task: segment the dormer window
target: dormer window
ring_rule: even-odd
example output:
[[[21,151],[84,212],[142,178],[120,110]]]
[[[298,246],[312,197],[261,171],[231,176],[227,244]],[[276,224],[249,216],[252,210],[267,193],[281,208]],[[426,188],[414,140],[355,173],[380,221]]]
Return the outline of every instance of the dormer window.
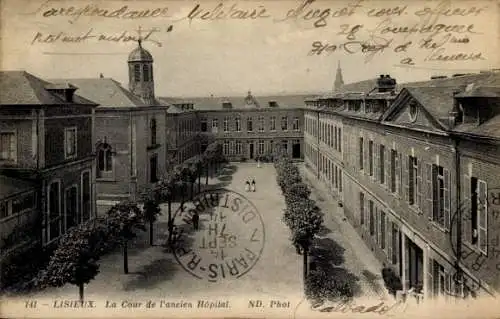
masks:
[[[232,103],[227,101],[225,101],[222,103],[222,107],[225,108],[232,108]]]
[[[278,105],[276,101],[269,101],[268,104],[269,102],[269,107],[277,107]]]
[[[416,102],[412,101],[409,106],[409,114],[410,120],[411,122],[415,122],[417,117],[418,111],[418,106]]]

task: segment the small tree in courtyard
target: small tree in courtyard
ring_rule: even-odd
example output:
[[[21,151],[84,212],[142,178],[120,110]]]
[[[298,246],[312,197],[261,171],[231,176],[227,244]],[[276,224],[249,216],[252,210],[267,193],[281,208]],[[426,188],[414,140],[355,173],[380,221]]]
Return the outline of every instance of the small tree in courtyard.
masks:
[[[308,271],[308,251],[315,236],[320,230],[323,220],[323,214],[313,200],[307,199],[308,200],[297,201],[290,207],[289,218],[290,220],[286,223],[290,226],[292,234],[292,240],[294,244],[299,246],[302,248],[303,256],[303,264],[304,280],[306,279]]]
[[[160,205],[161,193],[160,189],[161,185],[159,182],[157,186],[156,184],[153,188],[149,188],[144,191],[142,195],[143,205],[143,212],[144,220],[149,223],[149,240],[150,246],[153,246],[154,237],[153,234],[154,223],[157,219],[157,218],[161,213]]]
[[[136,203],[126,201],[113,206],[108,212],[108,221],[116,228],[118,228],[120,238],[122,242],[124,262],[124,273],[128,275],[128,241],[136,237],[136,231],[138,230],[145,231],[146,229],[143,224],[144,220],[142,213]]]
[[[99,265],[96,263],[100,256],[98,247],[95,245],[101,240],[96,237],[100,234],[95,231],[95,222],[91,220],[69,230],[61,239],[58,247],[53,254],[46,269],[42,270],[39,274],[37,281],[37,286],[42,287],[50,286],[57,287],[61,287],[68,283],[78,286],[80,302],[84,300],[84,286],[94,279],[99,272]]]

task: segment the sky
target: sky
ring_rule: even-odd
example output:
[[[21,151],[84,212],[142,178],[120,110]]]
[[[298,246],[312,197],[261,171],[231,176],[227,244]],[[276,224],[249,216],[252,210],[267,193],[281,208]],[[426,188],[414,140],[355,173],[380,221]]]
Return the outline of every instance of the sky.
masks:
[[[481,1],[417,0],[413,1],[273,0],[264,1],[116,0],[96,1],[74,0],[1,0],[1,70],[24,70],[42,78],[94,78],[100,75],[117,80],[128,88],[127,56],[137,45],[133,38],[108,41],[111,37],[118,38],[124,31],[126,36],[145,37],[143,45],[154,57],[155,92],[157,96],[205,96],[244,95],[249,89],[255,94],[319,93],[332,90],[338,62],[342,68],[344,81],[348,83],[376,77],[380,74],[389,74],[400,83],[428,79],[432,76],[474,72],[499,67],[499,7],[495,1]],[[149,13],[150,17],[139,17],[139,12]]]

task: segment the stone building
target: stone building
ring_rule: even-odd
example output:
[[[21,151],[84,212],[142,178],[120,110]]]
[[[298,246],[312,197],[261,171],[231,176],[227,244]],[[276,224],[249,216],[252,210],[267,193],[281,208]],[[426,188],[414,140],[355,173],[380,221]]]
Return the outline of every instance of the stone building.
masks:
[[[95,103],[75,94],[77,88],[67,83],[54,84],[40,79],[24,71],[1,71],[0,76],[0,242],[0,262],[4,262],[21,251],[35,247],[50,245],[69,229],[95,216],[95,162],[93,153],[95,140],[94,129]]]
[[[103,77],[87,79],[63,79],[78,88],[78,94],[99,104],[96,110],[95,134],[96,138],[93,148],[96,155],[97,166],[96,171],[97,203],[100,212],[106,211],[109,207],[122,200],[127,199],[137,200],[142,189],[159,180],[171,164],[168,160],[169,142],[167,137],[170,133],[168,105],[163,104],[155,97],[154,88],[153,58],[139,40],[138,46],[130,53],[127,61],[129,74],[129,90],[125,89],[120,83],[112,79]]]
[[[499,156],[500,100],[498,94],[500,83],[500,74],[492,71],[478,74],[464,75],[399,85],[390,77],[382,75],[379,79],[344,85],[340,91],[307,101],[305,116],[305,163],[318,177],[332,189],[332,195],[340,202],[345,214],[380,260],[394,267],[402,279],[404,290],[420,291],[426,296],[494,292],[500,285],[497,264],[499,228],[493,221],[497,195],[494,191],[500,176]]]
[[[203,151],[209,142],[216,141],[222,143],[224,155],[230,160],[238,160],[255,159],[260,156],[270,155],[276,149],[284,151],[294,158],[298,159],[302,158],[303,148],[303,110],[304,100],[308,95],[255,96],[249,91],[246,96],[238,97],[221,97],[191,98],[187,100],[196,111],[197,127],[202,145],[200,151]]]

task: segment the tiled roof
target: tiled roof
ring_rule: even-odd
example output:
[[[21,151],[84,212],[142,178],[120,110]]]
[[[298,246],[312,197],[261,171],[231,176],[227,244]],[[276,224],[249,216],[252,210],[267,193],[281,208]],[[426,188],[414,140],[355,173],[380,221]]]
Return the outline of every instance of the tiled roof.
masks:
[[[21,179],[0,175],[0,199],[1,199],[20,193],[34,189],[35,185],[32,183]]]
[[[170,103],[194,103],[194,110],[222,110],[222,102],[230,102],[232,105],[232,109],[254,109],[258,107],[255,104],[247,105],[245,100],[246,96],[234,96],[230,97],[205,97],[183,98],[158,98],[162,101]],[[259,96],[253,96],[253,97],[261,109],[275,108],[273,107],[269,107],[269,102],[274,101],[278,104],[277,108],[300,108],[305,106],[305,100],[316,96],[313,94],[298,94],[296,95],[281,95]]]
[[[500,87],[482,86],[476,86],[471,84],[471,85],[467,87],[465,91],[458,94],[455,96],[460,98],[463,97],[500,97]]]
[[[67,83],[63,83],[62,87],[54,86],[54,84],[41,79],[31,74],[24,71],[0,71],[0,105],[67,105],[68,103],[56,94],[47,90],[49,89],[60,88],[71,88]],[[73,97],[73,104],[82,104],[95,105],[95,103],[75,94]]]
[[[78,88],[76,92],[80,95],[99,104],[99,107],[139,107],[150,106],[141,99],[126,89],[118,82],[110,78],[82,78],[78,79],[56,79],[51,81],[55,83],[62,82],[67,82],[74,85]],[[153,104],[156,105],[160,105],[160,102]]]

